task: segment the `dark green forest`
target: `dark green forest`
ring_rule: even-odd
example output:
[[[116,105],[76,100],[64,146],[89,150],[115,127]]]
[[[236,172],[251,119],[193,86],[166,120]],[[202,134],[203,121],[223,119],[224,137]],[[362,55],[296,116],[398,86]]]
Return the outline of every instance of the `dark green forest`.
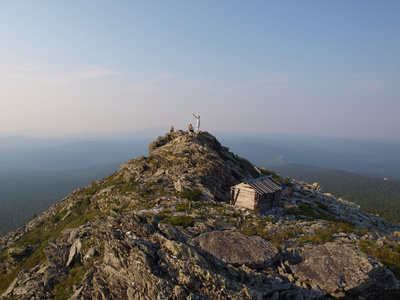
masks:
[[[272,168],[275,172],[299,181],[304,181],[310,183],[318,182],[324,192],[331,193],[336,196],[355,203],[361,206],[364,211],[377,214],[386,219],[393,222],[400,223],[400,181],[396,180],[385,180],[381,178],[370,177],[336,169],[322,168],[318,168],[309,166],[293,164]]]
[[[89,184],[94,181],[107,176],[118,169],[119,165],[112,164],[89,168],[81,169],[50,171],[32,171],[20,170],[0,169],[0,236],[25,225],[36,215],[41,213],[76,189]]]

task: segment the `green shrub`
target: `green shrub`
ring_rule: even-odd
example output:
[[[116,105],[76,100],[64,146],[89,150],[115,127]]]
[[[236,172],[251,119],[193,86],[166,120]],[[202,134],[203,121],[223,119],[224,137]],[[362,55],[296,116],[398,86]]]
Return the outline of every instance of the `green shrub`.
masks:
[[[277,177],[278,175],[273,171],[268,170],[264,168],[261,168],[260,170],[263,175],[266,176],[271,176],[269,175],[275,176]]]
[[[179,212],[187,211],[189,207],[189,203],[176,203],[176,211]]]
[[[356,229],[355,225],[352,223],[344,221],[339,221],[341,222],[337,222],[333,223],[336,225],[336,231],[341,232],[347,233],[348,234],[354,232]]]
[[[198,215],[203,218],[205,218],[209,215],[207,213],[203,211],[201,211],[197,212]]]
[[[168,217],[162,220],[163,223],[166,223],[175,226],[180,226],[185,228],[187,227],[191,227],[194,225],[195,221],[195,219],[185,216],[177,216],[173,217]]]
[[[247,236],[252,236],[256,235],[265,238],[267,237],[265,232],[264,230],[266,227],[265,223],[261,222],[256,223],[258,224],[243,224],[243,225],[240,231],[244,234],[249,235]]]
[[[261,170],[260,168],[261,173],[265,176],[269,176],[272,175],[272,178],[276,181],[280,183],[286,183],[288,188],[293,186],[293,183],[289,180],[281,178],[280,176],[273,171],[267,170],[262,168]]]
[[[52,223],[54,223],[58,222],[61,218],[59,213],[55,213],[57,214],[53,214],[50,218],[50,222]]]
[[[311,207],[307,204],[302,202],[298,205],[298,209],[292,208],[292,207],[287,209],[287,213],[288,215],[299,216],[303,215],[304,216],[308,219],[322,219],[330,221],[334,221],[335,219],[327,213],[323,211],[318,208],[313,208]]]
[[[200,199],[201,191],[198,189],[192,189],[190,190],[185,190],[178,193],[178,196],[184,199],[186,199],[192,201],[196,201]]]
[[[84,190],[83,193],[85,195],[91,195],[99,191],[101,187],[96,183],[97,182],[92,181],[91,185]]]
[[[115,212],[123,212],[128,211],[130,207],[130,203],[125,203],[121,206],[117,207],[113,207],[112,210]]]
[[[324,211],[328,211],[329,207],[325,204],[321,202],[317,201],[313,202],[321,209],[326,210]]]
[[[129,181],[122,184],[119,189],[120,191],[120,193],[131,192],[139,192],[139,190],[138,183],[133,179]]]
[[[125,183],[124,177],[122,174],[118,174],[118,172],[115,173],[110,175],[107,179],[104,185],[103,184],[103,188],[109,187],[111,186],[120,185]],[[132,178],[131,181],[133,180],[134,182],[134,178]]]

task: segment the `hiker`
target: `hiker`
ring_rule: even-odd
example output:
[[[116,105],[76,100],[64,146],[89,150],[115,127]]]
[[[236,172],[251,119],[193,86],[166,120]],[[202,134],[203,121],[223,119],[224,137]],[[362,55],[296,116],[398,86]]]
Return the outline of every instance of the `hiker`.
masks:
[[[193,133],[194,132],[192,124],[190,124],[189,123],[188,128],[186,132],[187,133]]]
[[[289,190],[288,195],[288,197],[292,204],[295,204],[295,201],[293,202],[294,191],[292,186]]]
[[[169,131],[170,134],[174,132],[174,127],[172,124]]]
[[[284,181],[282,184],[282,196],[285,197],[287,185]]]
[[[193,115],[197,120],[196,127],[197,133],[199,133],[200,127],[200,115],[198,116],[197,117],[194,113]]]

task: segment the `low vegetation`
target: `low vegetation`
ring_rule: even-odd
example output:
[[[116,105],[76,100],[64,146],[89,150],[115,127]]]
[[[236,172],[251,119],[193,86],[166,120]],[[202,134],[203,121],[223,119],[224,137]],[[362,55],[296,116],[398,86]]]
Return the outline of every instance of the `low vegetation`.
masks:
[[[333,169],[317,168],[293,164],[286,166],[276,168],[280,173],[306,182],[318,182],[324,191],[329,192],[337,196],[358,204],[365,211],[380,215],[390,221],[400,223],[400,181],[396,180],[384,180],[380,178],[375,178],[348,172],[341,170]]]
[[[178,196],[184,199],[186,199],[190,201],[197,201],[200,199],[201,191],[198,189],[188,189],[183,191],[182,191],[178,193]]]
[[[394,273],[396,277],[400,280],[400,246],[379,245],[375,242],[370,242],[363,240],[358,243],[360,250],[369,255],[377,259],[385,265],[389,269]]]
[[[163,223],[166,223],[171,225],[174,226],[179,226],[184,227],[184,228],[193,226],[196,221],[196,219],[187,216],[179,215],[181,216],[166,217],[160,221]]]
[[[76,263],[69,271],[67,279],[55,285],[54,290],[54,295],[55,293],[54,299],[57,300],[66,300],[70,298],[73,293],[73,287],[81,283],[82,280],[87,270],[87,268],[81,264],[80,263]]]

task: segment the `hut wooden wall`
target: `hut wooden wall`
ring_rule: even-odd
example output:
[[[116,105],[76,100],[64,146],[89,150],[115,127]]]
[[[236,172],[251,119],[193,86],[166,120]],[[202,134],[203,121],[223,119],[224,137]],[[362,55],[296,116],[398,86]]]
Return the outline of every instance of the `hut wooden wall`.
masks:
[[[250,209],[254,209],[256,193],[254,189],[253,189],[248,185],[243,183],[236,186],[234,191],[235,191],[233,196],[236,201],[234,204],[238,206],[244,207]]]
[[[283,191],[279,190],[275,192],[274,196],[274,200],[273,207],[280,207],[281,203],[282,192]]]
[[[271,194],[264,194],[259,197],[259,201],[258,205],[260,213],[261,212],[270,209],[272,205],[270,197],[271,199]]]

